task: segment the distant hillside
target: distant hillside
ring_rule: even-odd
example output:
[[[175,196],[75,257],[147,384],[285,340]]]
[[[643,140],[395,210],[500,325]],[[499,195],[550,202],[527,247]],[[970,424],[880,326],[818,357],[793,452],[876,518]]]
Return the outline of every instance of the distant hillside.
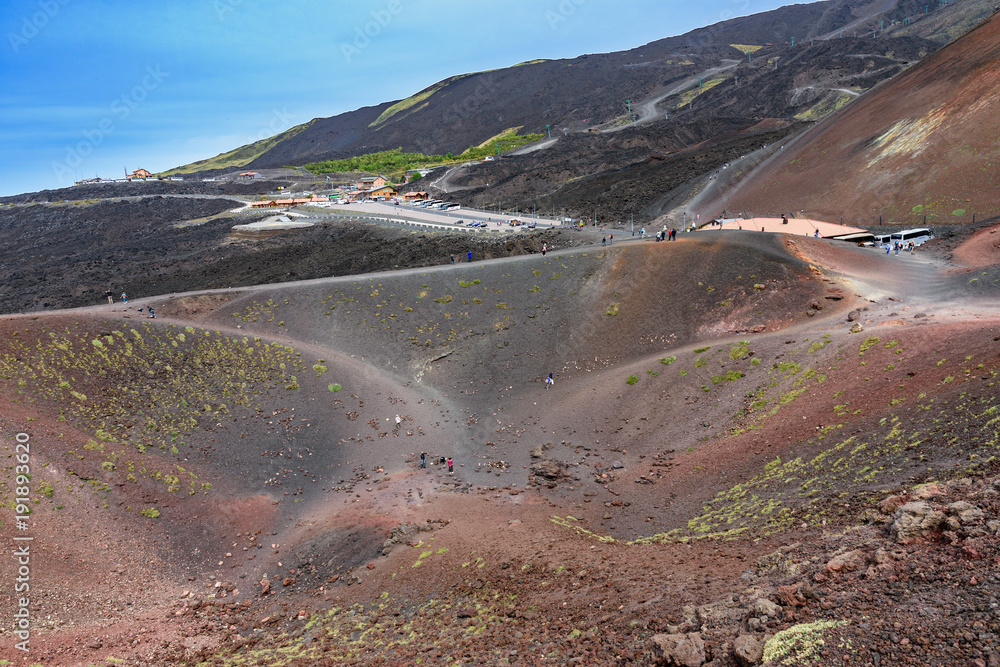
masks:
[[[555,133],[631,122],[625,100],[636,103],[662,93],[729,59],[730,64],[747,59],[747,51],[772,51],[828,33],[877,13],[878,4],[859,0],[829,0],[822,2],[792,5],[760,14],[732,19],[625,51],[555,60],[532,61],[504,69],[452,76],[409,97],[331,117],[318,119],[276,138],[272,145],[243,147],[212,160],[171,170],[189,172],[222,165],[258,168],[304,164],[392,149],[429,154],[459,153],[513,127],[521,127],[524,134],[546,132],[549,124]]]
[[[1000,179],[997,175],[996,150],[1000,121],[993,107],[1000,99],[1000,14],[807,133],[795,146],[790,146],[717,207],[758,212],[804,211],[808,215],[831,220],[843,215],[845,221],[865,225],[877,224],[880,215],[884,221],[936,224],[967,221],[1000,215]]]
[[[175,168],[165,173],[178,174],[196,173],[211,170],[232,168],[245,166],[281,142],[290,139],[310,126],[315,120],[293,127],[281,133],[255,142],[205,160],[198,161],[184,166]]]

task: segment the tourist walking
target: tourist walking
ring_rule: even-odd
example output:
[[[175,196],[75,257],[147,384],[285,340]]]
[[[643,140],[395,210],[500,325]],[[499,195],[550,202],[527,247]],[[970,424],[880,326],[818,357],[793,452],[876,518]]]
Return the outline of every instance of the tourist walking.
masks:
[[[541,253],[544,257],[547,251],[547,244],[545,243],[544,242],[541,251]]]
[[[109,304],[113,304],[114,302],[114,296],[112,290],[108,289],[105,293],[105,297],[107,298]]]
[[[453,460],[450,456],[447,461],[448,468],[449,474],[453,474]]]
[[[547,390],[550,386],[554,385],[553,373],[550,372],[546,378],[545,380],[546,386]]]
[[[155,319],[155,314],[154,309],[151,305],[148,309],[149,315],[149,317]]]
[[[609,234],[608,239],[608,245],[612,245],[613,243],[613,234]]]
[[[426,454],[425,452],[421,452],[420,457],[420,468],[426,468]]]
[[[467,254],[467,260],[470,264],[472,260],[472,253],[470,250]]]
[[[123,303],[127,303],[127,296],[125,292],[122,292],[121,297]]]

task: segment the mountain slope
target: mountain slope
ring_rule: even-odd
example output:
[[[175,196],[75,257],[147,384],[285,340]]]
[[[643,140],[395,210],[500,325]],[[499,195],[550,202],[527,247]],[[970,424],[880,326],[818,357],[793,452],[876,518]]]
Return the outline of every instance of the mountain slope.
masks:
[[[285,137],[247,165],[253,168],[295,165],[396,148],[428,154],[459,153],[511,127],[522,127],[523,133],[545,133],[547,125],[572,131],[631,122],[626,100],[636,102],[663,94],[686,80],[696,80],[702,73],[725,62],[733,64],[747,59],[745,45],[763,54],[798,40],[804,41],[883,13],[894,2],[863,2],[859,0],[830,0],[784,7],[764,13],[732,19],[679,36],[659,40],[631,50],[556,60],[534,61],[502,69],[454,76],[439,82],[407,98],[315,121],[293,136]]]
[[[1000,16],[996,16],[902,75],[843,110],[784,151],[740,187],[716,203],[716,208],[762,212],[803,211],[808,215],[830,220],[841,215],[853,224],[877,224],[879,215],[885,221],[934,224],[969,221],[974,214],[980,219],[1000,214],[1000,189],[995,167],[1000,123],[993,106],[1000,97]]]

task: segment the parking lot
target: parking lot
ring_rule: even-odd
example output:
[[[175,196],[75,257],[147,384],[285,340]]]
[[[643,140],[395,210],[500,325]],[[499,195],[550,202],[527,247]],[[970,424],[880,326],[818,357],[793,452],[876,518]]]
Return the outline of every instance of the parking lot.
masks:
[[[528,216],[500,215],[473,209],[462,209],[447,211],[425,208],[410,203],[374,202],[357,202],[349,204],[331,204],[327,208],[332,211],[359,213],[403,219],[412,222],[436,225],[448,225],[470,227],[477,225],[481,228],[493,230],[513,230],[531,228],[542,228],[559,227],[559,223],[548,219],[534,218]],[[521,222],[520,226],[511,226],[509,221],[517,219]]]

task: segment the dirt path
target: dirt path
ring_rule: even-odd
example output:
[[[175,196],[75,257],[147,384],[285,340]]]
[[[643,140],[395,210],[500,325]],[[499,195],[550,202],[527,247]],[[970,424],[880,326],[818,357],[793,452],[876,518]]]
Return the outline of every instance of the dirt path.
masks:
[[[898,0],[877,0],[869,9],[868,13],[864,16],[855,20],[840,28],[820,36],[815,39],[826,40],[841,37],[845,31],[854,29],[860,26],[869,20],[891,10],[898,4]]]

